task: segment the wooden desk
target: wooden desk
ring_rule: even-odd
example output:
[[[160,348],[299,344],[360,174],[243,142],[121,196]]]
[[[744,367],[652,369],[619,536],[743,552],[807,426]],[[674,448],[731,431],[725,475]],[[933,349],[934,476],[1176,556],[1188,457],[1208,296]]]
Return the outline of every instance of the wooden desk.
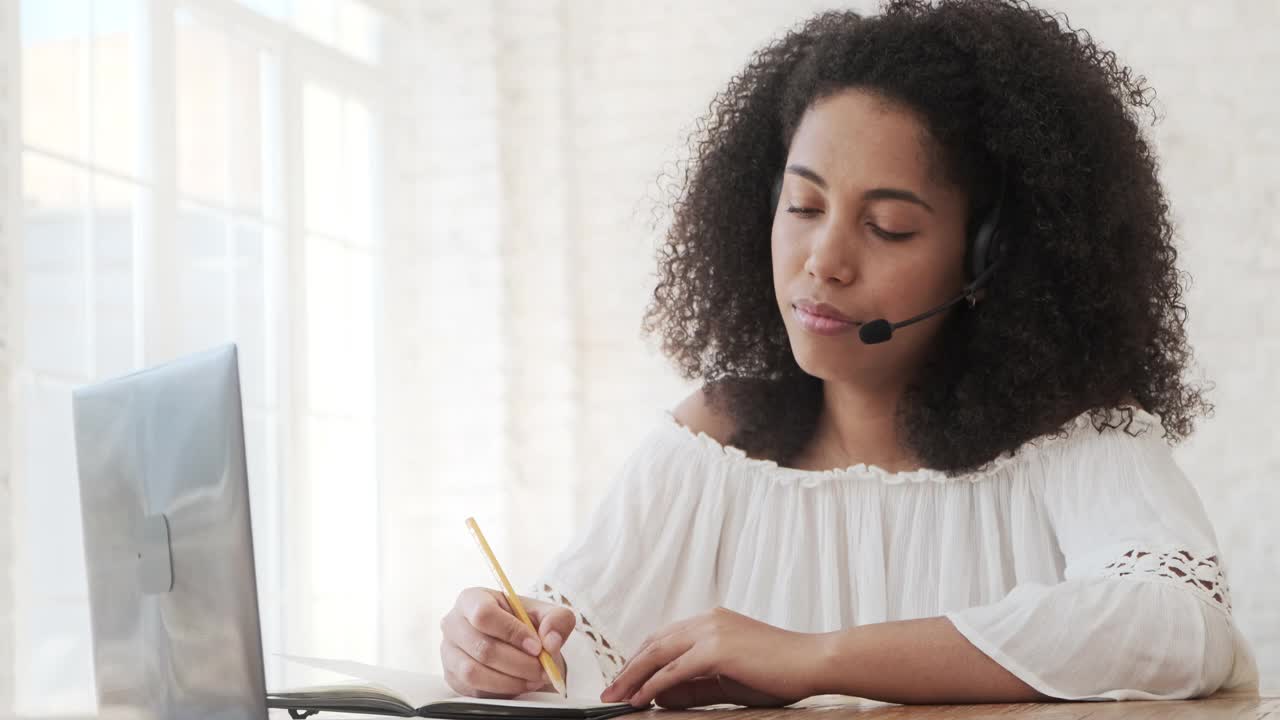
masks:
[[[784,709],[709,709],[685,711],[655,711],[623,716],[620,720],[877,720],[892,718],[896,720],[1004,718],[1015,717],[1060,720],[1133,720],[1137,719],[1166,720],[1280,720],[1280,692],[1265,692],[1260,695],[1237,693],[1220,693],[1201,700],[1149,702],[1144,701],[924,706],[905,706],[832,696],[811,697],[797,707]]]
[[[1217,720],[1280,720],[1280,692],[1272,691],[1257,695],[1238,693],[1220,693],[1201,700],[1148,702],[1141,701],[1028,704],[905,706],[837,696],[820,696],[806,700],[794,707],[778,709],[711,708],[685,711],[658,710],[621,716],[618,720],[883,720],[891,718],[895,720],[973,720],[981,718],[1030,718],[1048,720]],[[371,719],[383,716],[320,713],[313,720]],[[284,710],[270,710],[270,720],[288,720],[289,716]]]

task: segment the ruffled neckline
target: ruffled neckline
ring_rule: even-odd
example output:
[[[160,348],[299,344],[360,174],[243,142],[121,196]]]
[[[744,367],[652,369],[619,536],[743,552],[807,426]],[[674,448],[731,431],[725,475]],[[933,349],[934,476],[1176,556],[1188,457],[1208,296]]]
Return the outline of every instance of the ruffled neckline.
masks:
[[[663,410],[662,415],[668,425],[682,436],[685,441],[695,443],[705,450],[722,457],[728,462],[741,468],[768,472],[785,481],[796,481],[806,486],[816,485],[834,480],[855,479],[894,485],[909,483],[977,483],[999,473],[1012,463],[1019,461],[1030,451],[1043,449],[1068,440],[1085,427],[1094,428],[1091,413],[1086,411],[1064,424],[1060,432],[1047,434],[1029,440],[1013,451],[1006,451],[979,468],[966,473],[952,474],[934,468],[922,468],[904,471],[891,471],[875,464],[859,463],[846,467],[821,470],[809,470],[780,466],[776,461],[750,457],[739,447],[723,444],[703,431],[695,432],[679,422],[671,411]],[[1120,423],[1116,428],[1104,428],[1104,431],[1123,431],[1127,428],[1135,432],[1161,428],[1160,416],[1137,407],[1126,405],[1109,409],[1110,424]],[[1125,425],[1125,410],[1132,410],[1132,426]]]

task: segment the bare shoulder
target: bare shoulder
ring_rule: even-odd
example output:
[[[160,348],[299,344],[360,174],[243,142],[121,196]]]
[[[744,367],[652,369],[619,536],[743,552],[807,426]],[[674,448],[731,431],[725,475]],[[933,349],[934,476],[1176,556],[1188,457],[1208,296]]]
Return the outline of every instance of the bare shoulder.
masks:
[[[1130,394],[1125,396],[1122,401],[1122,405],[1126,405],[1139,409],[1137,410],[1146,411],[1142,404],[1137,401],[1134,395]]]
[[[679,423],[695,433],[704,433],[723,445],[728,445],[736,427],[731,417],[725,412],[715,406],[705,387],[696,391],[683,400],[673,411],[673,415]]]

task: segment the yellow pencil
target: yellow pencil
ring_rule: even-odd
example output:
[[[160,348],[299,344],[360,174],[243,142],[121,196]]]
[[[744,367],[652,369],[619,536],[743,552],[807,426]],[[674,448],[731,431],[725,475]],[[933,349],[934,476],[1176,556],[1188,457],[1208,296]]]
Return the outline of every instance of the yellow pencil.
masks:
[[[489,567],[519,619],[538,634],[537,628],[533,624],[513,587],[501,567],[474,518],[468,517],[465,522],[486,560]],[[555,662],[545,648],[539,653],[539,659],[554,688],[563,696],[567,698],[567,689]]]

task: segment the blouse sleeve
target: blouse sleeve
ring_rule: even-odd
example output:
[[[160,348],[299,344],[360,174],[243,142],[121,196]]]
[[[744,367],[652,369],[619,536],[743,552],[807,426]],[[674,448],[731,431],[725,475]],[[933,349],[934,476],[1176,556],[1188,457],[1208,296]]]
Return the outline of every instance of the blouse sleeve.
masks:
[[[716,511],[702,503],[701,460],[665,426],[650,433],[626,460],[582,530],[543,570],[531,596],[573,609],[578,623],[564,647],[570,695],[596,698],[643,640],[671,619],[692,615],[714,605],[714,543],[692,541],[718,529]]]
[[[1130,428],[1078,429],[1072,437],[1029,460],[1043,503],[1065,561],[1064,580],[1057,584],[1021,583],[999,602],[945,614],[971,643],[1026,683],[1047,696],[1068,700],[1179,699],[1205,696],[1230,683],[1236,647],[1229,592],[1220,552],[1199,496],[1176,464],[1155,419],[1150,423],[1134,422]]]

